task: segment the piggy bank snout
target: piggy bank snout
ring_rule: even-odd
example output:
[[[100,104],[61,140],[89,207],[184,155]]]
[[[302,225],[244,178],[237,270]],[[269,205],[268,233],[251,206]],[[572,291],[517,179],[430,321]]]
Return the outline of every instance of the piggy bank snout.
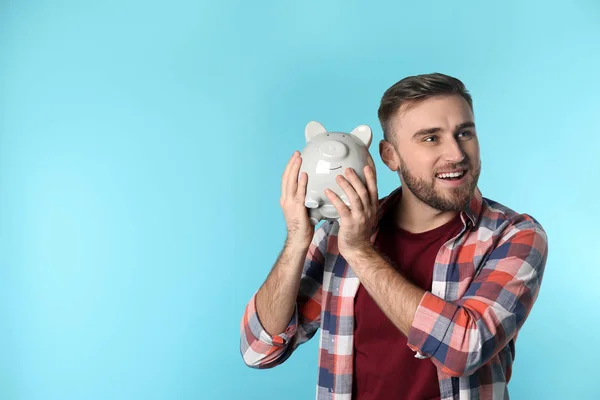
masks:
[[[331,140],[323,143],[319,146],[319,152],[324,156],[331,159],[336,160],[343,159],[348,155],[349,151],[348,147],[343,143],[335,140]]]

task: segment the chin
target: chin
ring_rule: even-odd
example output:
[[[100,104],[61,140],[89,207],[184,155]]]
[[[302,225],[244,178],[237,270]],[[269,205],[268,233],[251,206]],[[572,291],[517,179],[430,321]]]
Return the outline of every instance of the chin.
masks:
[[[439,197],[444,199],[448,204],[454,205],[457,210],[464,208],[465,204],[469,203],[475,191],[474,186],[466,185],[462,187],[452,188],[444,188],[436,190]],[[471,186],[473,188],[471,191]]]

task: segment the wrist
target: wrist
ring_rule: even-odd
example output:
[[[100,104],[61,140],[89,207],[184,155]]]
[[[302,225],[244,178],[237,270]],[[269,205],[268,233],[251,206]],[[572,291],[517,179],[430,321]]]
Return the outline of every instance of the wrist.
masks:
[[[311,242],[310,240],[302,240],[294,239],[288,236],[285,242],[285,250],[289,253],[293,255],[300,255],[305,256],[310,246]]]
[[[307,250],[310,246],[311,240],[312,242],[312,237],[298,237],[301,235],[296,234],[292,234],[288,232],[288,233],[285,239],[285,246],[292,250],[300,251]]]
[[[356,264],[360,264],[362,261],[371,259],[378,255],[378,254],[372,245],[369,243],[362,246],[357,246],[348,251],[344,254],[344,258],[349,262],[353,262]]]

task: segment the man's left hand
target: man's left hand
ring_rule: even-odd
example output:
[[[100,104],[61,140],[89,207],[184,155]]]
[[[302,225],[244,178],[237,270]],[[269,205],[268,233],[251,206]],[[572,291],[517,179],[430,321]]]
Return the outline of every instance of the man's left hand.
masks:
[[[340,216],[338,238],[338,249],[341,255],[348,259],[353,253],[372,249],[371,237],[376,221],[379,203],[376,177],[372,166],[365,166],[364,170],[367,186],[365,186],[352,168],[345,169],[345,176],[339,175],[335,179],[346,195],[350,204],[349,208],[331,189],[324,192],[336,209]]]

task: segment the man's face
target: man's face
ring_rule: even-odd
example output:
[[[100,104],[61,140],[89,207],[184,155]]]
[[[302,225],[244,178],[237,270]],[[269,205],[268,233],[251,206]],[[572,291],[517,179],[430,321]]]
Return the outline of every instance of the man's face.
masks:
[[[441,211],[461,211],[467,206],[476,188],[481,168],[479,146],[475,128],[473,115],[467,102],[461,96],[438,96],[426,100],[396,114],[391,121],[391,126],[397,165],[403,188],[411,191],[418,199],[431,207]]]

